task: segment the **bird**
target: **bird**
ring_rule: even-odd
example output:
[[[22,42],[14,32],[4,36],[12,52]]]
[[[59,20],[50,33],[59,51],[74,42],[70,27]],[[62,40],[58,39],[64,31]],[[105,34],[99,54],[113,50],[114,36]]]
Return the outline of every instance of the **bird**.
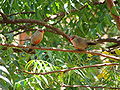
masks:
[[[31,37],[31,46],[35,46],[41,42],[43,38],[44,35],[44,31],[42,30],[37,30]]]
[[[42,30],[37,30],[31,37],[31,46],[35,46],[41,42],[43,38],[44,34],[44,31]],[[31,53],[35,51],[36,50],[29,49],[28,52]]]
[[[85,50],[88,46],[89,45],[96,45],[96,43],[89,41],[84,38],[80,37],[76,35],[72,35],[71,37],[70,35],[70,40],[74,47],[75,48],[78,50]]]

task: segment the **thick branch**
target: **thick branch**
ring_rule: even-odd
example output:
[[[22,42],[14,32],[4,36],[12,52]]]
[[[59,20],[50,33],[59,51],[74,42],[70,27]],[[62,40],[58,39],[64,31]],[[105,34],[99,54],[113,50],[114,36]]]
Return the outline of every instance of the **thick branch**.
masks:
[[[62,49],[50,48],[46,48],[40,47],[42,48],[37,47],[25,46],[16,45],[8,44],[4,44],[0,43],[1,46],[13,47],[22,48],[37,49],[40,50],[44,50],[57,51],[70,52],[79,53],[83,53],[95,55],[101,56],[113,59],[118,60],[120,60],[120,58],[118,57],[113,56],[104,54],[103,53],[99,53],[90,51],[87,51],[83,50],[85,51],[72,50]]]
[[[119,65],[119,63],[104,63],[106,64],[101,64],[91,65],[80,67],[76,67],[68,69],[58,70],[49,72],[41,73],[34,73],[21,70],[17,70],[20,71],[21,71],[28,74],[42,75],[50,74],[60,72],[67,72],[73,70],[81,69],[93,67],[97,67],[106,66],[110,66]]]
[[[98,86],[94,86],[82,85],[61,85],[61,87],[82,87],[89,88],[87,87],[92,88],[99,88],[112,89],[120,89],[120,88],[114,87],[106,87]]]
[[[28,19],[17,19],[15,20],[11,20],[3,21],[5,20],[0,20],[0,24],[4,24],[5,23],[10,24],[23,23],[29,23],[34,24],[32,23],[39,25],[45,26],[47,28],[51,29],[55,31],[59,34],[61,35],[70,41],[69,36],[67,35],[63,32],[61,32],[63,31],[59,29],[54,27],[51,25],[49,25],[44,22],[38,20]]]

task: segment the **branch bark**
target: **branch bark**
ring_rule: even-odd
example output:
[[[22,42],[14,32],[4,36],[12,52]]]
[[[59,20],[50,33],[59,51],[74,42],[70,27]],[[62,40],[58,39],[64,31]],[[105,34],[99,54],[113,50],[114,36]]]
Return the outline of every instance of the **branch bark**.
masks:
[[[0,24],[5,24],[3,23],[11,24],[24,23],[28,23],[40,25],[45,26],[45,27],[53,30],[57,33],[63,36],[64,37],[70,42],[69,36],[67,35],[63,32],[61,32],[63,31],[59,29],[54,27],[51,25],[49,25],[44,22],[38,20],[28,19],[16,19],[14,20],[7,20],[3,21],[5,20],[0,20]]]
[[[120,40],[118,39],[110,38],[106,38],[108,39],[99,39],[95,42],[98,43],[107,42],[111,42],[116,43],[120,45]]]
[[[93,67],[97,67],[106,66],[110,66],[119,65],[119,63],[104,63],[106,64],[101,64],[91,65],[80,67],[76,67],[68,69],[58,70],[49,72],[39,73],[34,73],[23,70],[19,70],[17,71],[21,71],[28,74],[32,74],[35,75],[33,74],[38,75],[43,75],[55,73],[60,72],[67,72],[73,70],[81,69]]]
[[[44,50],[57,51],[69,52],[78,53],[83,53],[95,55],[101,56],[113,59],[118,60],[120,60],[120,58],[115,56],[108,55],[101,53],[100,53],[89,51],[84,50],[84,51],[73,50],[61,49],[52,48],[48,48],[40,47],[42,48],[37,47],[27,46],[16,45],[10,44],[4,44],[0,43],[1,46],[13,47],[20,48],[26,48],[33,49]]]

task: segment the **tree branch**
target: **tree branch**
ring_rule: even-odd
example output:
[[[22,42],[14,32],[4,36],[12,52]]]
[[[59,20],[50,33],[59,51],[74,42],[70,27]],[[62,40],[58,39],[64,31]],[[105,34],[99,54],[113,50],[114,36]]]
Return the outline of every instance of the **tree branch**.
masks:
[[[90,51],[87,51],[83,50],[85,51],[72,50],[62,49],[50,48],[46,48],[40,47],[42,48],[37,47],[27,46],[16,45],[10,44],[4,44],[0,43],[1,46],[13,47],[20,48],[26,48],[33,49],[44,50],[57,51],[70,52],[79,53],[83,53],[95,55],[101,56],[113,59],[118,60],[120,60],[120,58],[118,57],[113,56],[104,54],[103,53],[99,53]]]
[[[33,74],[38,75],[43,75],[55,73],[60,72],[67,72],[73,70],[81,69],[93,67],[97,67],[106,66],[110,66],[119,65],[119,63],[104,63],[106,64],[101,64],[91,65],[79,67],[76,67],[68,69],[59,70],[47,72],[41,73],[34,73],[23,70],[19,70],[17,71],[21,71],[28,74],[32,74],[35,75]]]
[[[51,15],[51,16],[44,19],[45,22],[49,22],[47,21],[55,19],[61,16],[64,16],[66,14],[70,14],[65,12],[61,12],[54,15]],[[72,13],[83,9],[88,7],[88,5],[85,5],[83,6],[78,9],[72,9],[68,11],[68,12]],[[102,2],[96,1],[92,3],[94,4],[92,5],[104,4],[105,2],[106,1]],[[116,1],[114,1],[114,3],[119,3]]]
[[[20,29],[26,29],[27,28],[28,30],[28,26],[34,25],[30,23],[29,23],[21,26],[20,26],[17,28],[8,32],[9,33],[13,33],[14,31],[18,31]]]
[[[14,36],[21,34],[21,33],[30,32],[30,31],[35,31],[38,30],[38,29],[26,29],[26,30],[24,30],[23,32],[18,32],[18,33],[14,34]],[[41,29],[42,30],[46,32],[51,32],[51,33],[54,33],[57,34],[57,33],[51,30],[47,30],[47,29]],[[40,29],[39,29],[40,30]]]
[[[82,87],[89,88],[87,87],[92,88],[100,88],[113,89],[120,89],[120,88],[114,87],[106,87],[98,86],[94,87],[96,86],[92,87],[94,86],[82,85],[61,85],[61,87]]]
[[[116,44],[114,45],[106,47],[110,49],[111,48],[115,48],[120,45],[120,44]]]
[[[16,48],[12,48],[14,52],[18,53],[23,52],[30,54],[35,54],[34,50],[33,52],[28,52],[27,50],[23,49]],[[7,50],[8,48],[9,47],[5,47],[0,50]]]
[[[50,25],[55,25],[61,21],[64,17],[63,15],[58,21]]]
[[[69,14],[65,12],[61,12],[59,13],[58,13],[49,17],[45,18],[44,21],[47,22],[50,20],[56,19],[56,18],[61,16],[65,16],[65,14]],[[74,9],[67,11],[70,12],[72,12],[70,13],[75,12],[81,10],[89,6],[87,5],[85,5],[83,6],[78,9]]]
[[[51,25],[49,25],[44,22],[38,20],[28,19],[17,19],[15,20],[9,20],[3,21],[5,20],[0,20],[0,24],[4,24],[5,23],[10,24],[23,23],[29,23],[34,24],[32,23],[39,25],[45,26],[45,27],[53,30],[57,33],[63,36],[64,37],[70,42],[69,36],[67,35],[63,32],[61,32],[63,31],[59,29],[54,27]]]
[[[116,43],[120,45],[120,40],[118,39],[110,38],[106,38],[108,39],[99,39],[95,42],[98,43],[107,42],[111,42]]]

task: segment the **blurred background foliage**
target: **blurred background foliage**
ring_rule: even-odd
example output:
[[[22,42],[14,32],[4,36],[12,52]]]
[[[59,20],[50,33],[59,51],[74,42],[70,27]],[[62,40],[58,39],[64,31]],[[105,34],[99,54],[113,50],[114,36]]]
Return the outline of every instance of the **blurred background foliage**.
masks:
[[[90,54],[81,54],[65,52],[55,51],[48,51],[34,50],[37,52],[34,54],[30,54],[23,52],[19,52],[17,53],[13,51],[13,48],[7,48],[7,50],[3,50],[4,46],[0,46],[0,87],[6,90],[10,89],[11,90],[38,90],[42,89],[47,90],[55,90],[59,89],[61,84],[76,85],[102,86],[107,87],[120,87],[120,75],[119,66],[112,66],[96,68],[89,68],[78,70],[73,70],[68,72],[62,73],[56,73],[45,75],[36,75],[28,74],[21,72],[17,71],[17,69],[22,70],[26,70],[30,72],[34,72],[38,73],[71,68],[76,67],[81,67],[81,66],[98,64],[107,63],[119,63],[119,61],[112,60],[110,59],[92,55]],[[93,4],[95,0],[0,0],[0,11],[8,15],[16,13],[24,12],[28,12],[32,11],[36,13],[32,14],[30,13],[24,14],[20,14],[9,16],[9,19],[13,20],[16,19],[33,19],[37,20],[44,21],[44,19],[48,17],[62,12],[66,12],[65,17],[61,16],[56,19],[50,20],[46,23],[51,24],[55,23],[61,19],[58,23],[53,26],[62,30],[65,34],[72,35],[76,35],[80,36],[89,40],[93,40],[101,38],[104,38],[105,35],[109,38],[119,36],[120,34],[114,21],[110,14],[109,10],[106,3],[102,4]],[[60,35],[49,32],[45,32],[44,38],[42,42],[37,46],[46,47],[54,47],[64,49],[74,49],[71,43],[64,38]],[[19,32],[23,30],[20,30],[10,33],[7,32],[17,29],[20,25],[26,25],[22,23],[18,25],[17,24],[0,24],[0,43],[9,43],[9,44],[13,43],[19,44],[14,37],[14,34]],[[101,45],[101,44],[95,46],[91,46],[86,50],[96,50],[94,49],[100,50],[104,49],[105,51],[107,46],[113,45],[113,43],[105,43]],[[93,90],[90,88],[75,88],[69,87],[65,90]],[[28,28],[35,29],[36,27],[41,28],[46,28],[39,25],[33,25]],[[116,5],[120,13],[120,1],[118,0]],[[120,56],[120,50],[116,49],[115,55]],[[85,5],[89,6],[80,10],[78,9],[81,7]],[[30,41],[26,41],[24,45],[30,45]],[[71,9],[79,10],[74,12],[70,12]],[[113,55],[106,51],[102,53]],[[25,32],[29,35],[31,33]],[[101,90],[103,89],[98,89]]]

